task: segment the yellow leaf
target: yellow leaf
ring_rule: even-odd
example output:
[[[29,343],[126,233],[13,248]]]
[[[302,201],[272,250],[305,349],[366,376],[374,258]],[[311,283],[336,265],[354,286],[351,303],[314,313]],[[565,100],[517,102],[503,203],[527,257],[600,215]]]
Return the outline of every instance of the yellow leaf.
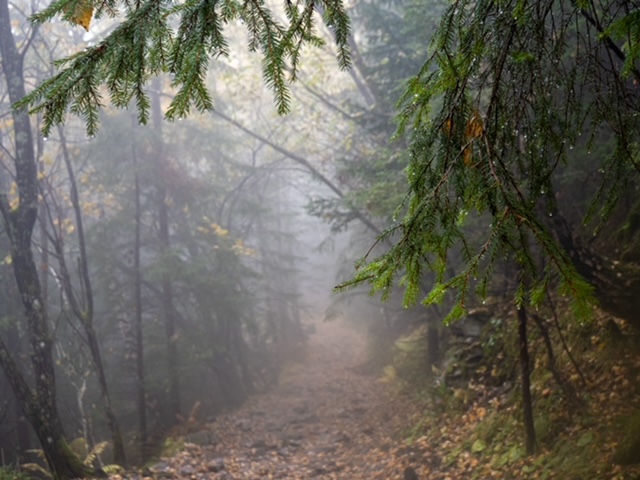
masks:
[[[463,158],[465,166],[469,166],[471,165],[473,160],[472,147],[469,145],[463,149]]]
[[[453,124],[452,117],[448,117],[445,121],[443,125],[443,129],[445,134],[449,137],[451,136],[453,129]]]
[[[469,119],[467,124],[465,133],[467,140],[472,140],[480,137],[484,130],[483,122],[479,112],[476,109]]]
[[[12,257],[10,254],[6,256],[2,263],[6,264],[7,265],[11,265],[12,263]]]
[[[480,114],[476,109],[470,117],[467,123],[465,131],[465,136],[468,143],[463,152],[463,161],[466,166],[471,166],[473,159],[473,148],[471,144],[472,141],[482,136],[484,129],[483,121]]]
[[[78,0],[75,2],[70,2],[65,9],[65,18],[74,24],[82,26],[85,30],[89,31],[89,27],[93,16],[93,4],[88,0]]]

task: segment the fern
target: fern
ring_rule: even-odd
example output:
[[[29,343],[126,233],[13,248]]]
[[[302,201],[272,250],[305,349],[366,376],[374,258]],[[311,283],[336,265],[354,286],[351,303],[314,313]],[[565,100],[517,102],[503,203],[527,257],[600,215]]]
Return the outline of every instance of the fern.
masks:
[[[109,446],[109,442],[105,441],[96,443],[89,451],[89,445],[86,439],[82,437],[78,437],[68,444],[71,453],[81,460],[82,464],[88,467],[93,467],[100,457],[106,450]],[[24,469],[42,475],[48,478],[54,478],[51,472],[40,464],[32,462],[20,465]],[[113,474],[121,472],[124,469],[118,465],[112,464],[103,467],[102,470],[107,474]],[[36,454],[39,460],[46,464],[45,452],[41,449],[34,449],[27,452]]]
[[[39,474],[45,478],[53,479],[54,478],[51,472],[46,468],[36,463],[27,463],[20,465],[23,470]]]

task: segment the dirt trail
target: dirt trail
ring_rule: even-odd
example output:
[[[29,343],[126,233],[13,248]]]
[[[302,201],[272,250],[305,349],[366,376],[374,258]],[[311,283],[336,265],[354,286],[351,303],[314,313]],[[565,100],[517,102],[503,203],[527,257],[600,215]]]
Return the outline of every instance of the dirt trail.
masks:
[[[416,409],[398,395],[394,395],[388,385],[379,382],[376,377],[359,374],[353,369],[365,361],[364,338],[340,322],[318,324],[317,333],[311,337],[305,359],[283,371],[280,383],[269,392],[252,397],[242,408],[223,415],[207,426],[207,431],[189,437],[202,445],[188,444],[183,452],[152,467],[150,472],[153,477],[250,480],[257,479],[416,479],[406,468],[411,465],[423,479],[428,470],[423,463],[425,456],[407,445],[403,439],[416,420]]]

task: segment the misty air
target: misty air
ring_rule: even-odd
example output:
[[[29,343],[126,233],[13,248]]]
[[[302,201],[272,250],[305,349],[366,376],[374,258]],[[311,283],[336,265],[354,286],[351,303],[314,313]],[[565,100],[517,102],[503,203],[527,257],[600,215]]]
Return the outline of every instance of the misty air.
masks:
[[[0,480],[103,478],[114,480],[241,480],[292,479],[347,480],[577,479],[635,480],[640,475],[640,1],[353,0],[0,0]]]

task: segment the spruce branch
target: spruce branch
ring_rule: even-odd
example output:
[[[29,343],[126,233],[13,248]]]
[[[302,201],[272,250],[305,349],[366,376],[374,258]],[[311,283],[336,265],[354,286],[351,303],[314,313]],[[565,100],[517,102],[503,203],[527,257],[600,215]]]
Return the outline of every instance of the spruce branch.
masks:
[[[94,135],[98,128],[99,111],[102,106],[101,87],[105,86],[112,104],[118,108],[125,108],[135,100],[139,124],[147,123],[149,115],[149,101],[145,92],[150,78],[168,73],[177,92],[165,115],[170,120],[187,116],[193,107],[199,111],[213,110],[213,101],[207,85],[209,62],[229,53],[224,28],[228,23],[238,19],[244,20],[249,36],[249,51],[261,51],[263,80],[273,92],[278,112],[284,114],[289,111],[291,99],[288,83],[295,81],[301,52],[305,45],[321,46],[325,43],[315,32],[314,11],[323,9],[324,20],[333,31],[338,50],[337,61],[343,69],[349,66],[348,38],[350,31],[349,19],[341,0],[332,0],[321,3],[305,2],[300,12],[297,5],[285,8],[288,20],[284,25],[276,20],[274,13],[261,0],[190,0],[177,4],[169,0],[105,0],[93,3],[88,0],[57,0],[31,18],[37,25],[59,15],[73,22],[69,16],[80,4],[95,9],[95,16],[106,14],[117,17],[119,4],[125,8],[122,22],[106,37],[96,45],[56,62],[58,72],[13,106],[18,109],[31,108],[30,112],[43,114],[43,134],[48,136],[52,127],[65,121],[68,111],[84,120],[88,135]]]

